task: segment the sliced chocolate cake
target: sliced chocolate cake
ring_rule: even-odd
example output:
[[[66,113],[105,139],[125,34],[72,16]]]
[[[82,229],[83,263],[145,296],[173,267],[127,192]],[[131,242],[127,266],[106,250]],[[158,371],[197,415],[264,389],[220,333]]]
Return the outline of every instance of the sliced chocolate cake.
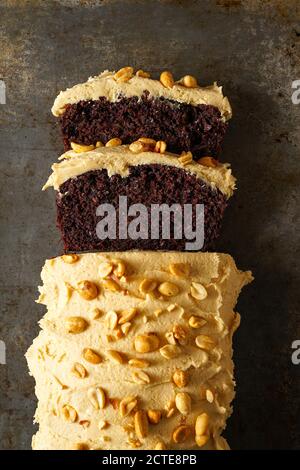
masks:
[[[212,86],[204,87],[199,87],[195,78],[188,75],[175,82],[171,73],[166,71],[162,73],[159,80],[152,80],[146,72],[139,71],[134,74],[132,67],[126,67],[115,73],[107,71],[80,84],[61,92],[55,100],[52,110],[53,114],[59,118],[64,142],[65,150],[71,149],[71,142],[87,145],[95,145],[99,141],[105,144],[112,138],[119,137],[125,145],[136,140],[141,135],[166,142],[170,151],[178,154],[184,151],[192,151],[195,160],[205,155],[217,157],[220,152],[228,121],[232,114],[231,107],[227,98],[223,96],[222,89],[215,82]]]
[[[137,141],[128,146],[102,147],[88,152],[78,153],[72,150],[61,156],[62,161],[52,166],[53,172],[43,189],[52,185],[57,192],[57,224],[60,229],[65,251],[121,251],[137,249],[144,250],[206,251],[212,249],[220,231],[221,223],[228,199],[232,194],[235,187],[235,181],[228,164],[222,164],[209,157],[202,158],[197,162],[193,161],[191,152],[180,156],[168,153],[158,153],[140,148],[143,142]]]

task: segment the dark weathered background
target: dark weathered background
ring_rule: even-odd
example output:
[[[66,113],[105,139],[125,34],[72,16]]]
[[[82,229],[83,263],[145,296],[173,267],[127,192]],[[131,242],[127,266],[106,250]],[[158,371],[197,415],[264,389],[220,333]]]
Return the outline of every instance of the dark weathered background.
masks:
[[[7,366],[0,365],[0,448],[28,449],[33,431],[32,418],[35,409],[34,382],[29,376],[23,355],[38,330],[37,322],[44,310],[34,304],[43,259],[60,253],[59,238],[55,228],[54,196],[52,192],[41,194],[40,189],[48,175],[50,166],[62,149],[58,131],[49,110],[58,91],[106,68],[115,69],[125,65],[141,67],[157,75],[162,69],[170,68],[178,78],[187,73],[196,75],[202,85],[218,80],[231,100],[235,112],[225,144],[224,160],[231,162],[238,181],[238,191],[227,212],[223,234],[218,248],[234,255],[240,267],[253,269],[257,281],[243,291],[238,307],[244,320],[235,340],[235,358],[238,387],[234,413],[229,422],[226,434],[233,448],[300,448],[299,410],[300,398],[300,367],[291,364],[291,342],[300,337],[299,283],[300,271],[299,263],[300,127],[300,107],[291,103],[291,82],[300,78],[300,24],[299,1],[218,0],[180,1],[44,1],[0,0],[0,77],[7,85],[7,105],[0,105],[1,203],[1,297],[2,303],[0,337],[7,345]]]

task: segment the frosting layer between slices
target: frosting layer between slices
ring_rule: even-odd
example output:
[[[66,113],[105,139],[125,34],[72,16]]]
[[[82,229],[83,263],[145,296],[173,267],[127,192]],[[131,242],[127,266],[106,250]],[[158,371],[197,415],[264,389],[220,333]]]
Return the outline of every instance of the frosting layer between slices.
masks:
[[[56,116],[63,114],[65,108],[68,104],[72,104],[82,100],[86,101],[91,100],[97,100],[101,97],[105,97],[110,101],[114,102],[123,97],[141,96],[147,90],[151,97],[158,98],[163,97],[167,99],[194,105],[198,105],[202,104],[214,106],[219,109],[222,117],[225,121],[230,119],[232,115],[231,107],[227,97],[223,97],[222,88],[215,83],[207,87],[187,88],[179,84],[175,84],[172,88],[165,88],[160,81],[142,77],[134,76],[127,82],[117,82],[114,77],[114,72],[106,71],[98,76],[92,77],[86,82],[79,84],[60,92],[56,99],[52,108],[52,113]]]
[[[202,179],[212,187],[219,189],[228,198],[232,195],[235,188],[236,180],[232,174],[229,164],[223,164],[219,163],[216,167],[208,167],[200,164],[194,161],[184,166],[180,162],[177,155],[168,153],[162,154],[158,154],[154,152],[144,152],[135,154],[129,150],[128,146],[119,146],[117,147],[102,147],[91,151],[78,154],[72,150],[67,152],[60,157],[61,161],[52,165],[52,173],[43,187],[44,190],[52,186],[56,191],[67,180],[90,171],[97,170],[106,169],[109,176],[116,174],[126,177],[129,175],[129,168],[133,166],[155,164],[172,166],[183,170],[196,176],[197,178]]]

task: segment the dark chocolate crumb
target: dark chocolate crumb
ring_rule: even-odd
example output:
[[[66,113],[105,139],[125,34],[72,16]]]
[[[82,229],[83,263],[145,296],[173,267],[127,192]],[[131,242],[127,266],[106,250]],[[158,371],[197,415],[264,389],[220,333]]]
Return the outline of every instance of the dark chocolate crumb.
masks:
[[[124,251],[132,249],[141,250],[169,250],[184,251],[187,240],[184,238],[179,240],[172,238],[168,240],[162,238],[161,233],[159,240],[134,240],[130,239],[100,240],[96,233],[96,226],[100,218],[96,216],[96,208],[101,204],[106,203],[113,204],[118,213],[119,195],[127,196],[129,205],[141,203],[150,209],[151,204],[193,204],[204,204],[205,230],[205,243],[201,251],[214,250],[214,243],[219,235],[223,214],[227,204],[226,198],[219,190],[211,188],[207,183],[182,169],[161,165],[142,165],[130,168],[129,176],[124,178],[119,175],[109,177],[106,170],[90,171],[67,181],[60,187],[60,191],[57,195],[57,224],[60,229],[65,251]],[[196,228],[195,214],[193,214],[192,228]],[[173,233],[173,218],[172,216],[171,233]]]
[[[65,150],[69,150],[71,141],[87,145],[94,144],[98,141],[105,143],[112,138],[117,137],[121,139],[124,145],[130,143],[142,136],[165,141],[169,151],[179,154],[183,151],[192,151],[195,160],[207,155],[217,158],[220,154],[222,142],[228,125],[222,121],[220,112],[216,107],[204,104],[195,106],[185,103],[181,103],[163,98],[151,99],[146,91],[139,100],[139,97],[122,98],[116,102],[110,102],[104,96],[95,101],[82,101],[67,106],[65,111],[60,120]]]

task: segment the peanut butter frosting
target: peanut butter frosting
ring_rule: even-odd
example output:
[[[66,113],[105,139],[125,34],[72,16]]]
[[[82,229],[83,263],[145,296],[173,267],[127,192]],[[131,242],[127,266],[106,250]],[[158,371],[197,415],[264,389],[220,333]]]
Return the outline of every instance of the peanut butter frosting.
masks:
[[[127,81],[118,81],[115,77],[115,72],[106,71],[97,76],[89,78],[87,82],[79,84],[60,92],[56,99],[52,108],[52,113],[56,116],[63,114],[67,105],[76,103],[80,101],[97,100],[101,97],[104,97],[111,102],[115,102],[124,97],[140,97],[146,90],[154,98],[158,98],[162,97],[171,100],[196,106],[202,104],[215,106],[219,110],[224,121],[230,120],[232,114],[232,110],[228,98],[223,96],[222,87],[214,83],[212,86],[188,88],[179,83],[175,83],[172,87],[168,88],[159,81],[134,75]]]
[[[203,180],[212,187],[220,190],[227,198],[231,197],[235,188],[236,179],[233,175],[229,164],[225,164],[219,163],[213,167],[206,166],[192,160],[190,163],[183,165],[177,155],[169,153],[160,154],[155,152],[147,151],[136,154],[130,151],[127,145],[112,147],[101,147],[88,152],[76,153],[73,149],[65,153],[60,157],[61,162],[52,164],[52,173],[43,187],[44,190],[52,186],[56,191],[68,179],[73,178],[90,171],[106,169],[110,177],[117,173],[123,177],[129,176],[129,168],[135,166],[156,164],[176,167],[194,175],[198,178]]]
[[[232,355],[232,336],[239,323],[239,315],[234,310],[240,290],[253,279],[251,273],[239,271],[230,255],[213,253],[148,252],[69,254],[46,261],[41,275],[43,283],[38,301],[48,308],[40,323],[41,331],[26,354],[30,372],[35,379],[38,405],[35,417],[40,429],[33,438],[33,449],[227,449],[228,445],[221,435],[231,411],[231,403],[234,397],[234,385]]]

